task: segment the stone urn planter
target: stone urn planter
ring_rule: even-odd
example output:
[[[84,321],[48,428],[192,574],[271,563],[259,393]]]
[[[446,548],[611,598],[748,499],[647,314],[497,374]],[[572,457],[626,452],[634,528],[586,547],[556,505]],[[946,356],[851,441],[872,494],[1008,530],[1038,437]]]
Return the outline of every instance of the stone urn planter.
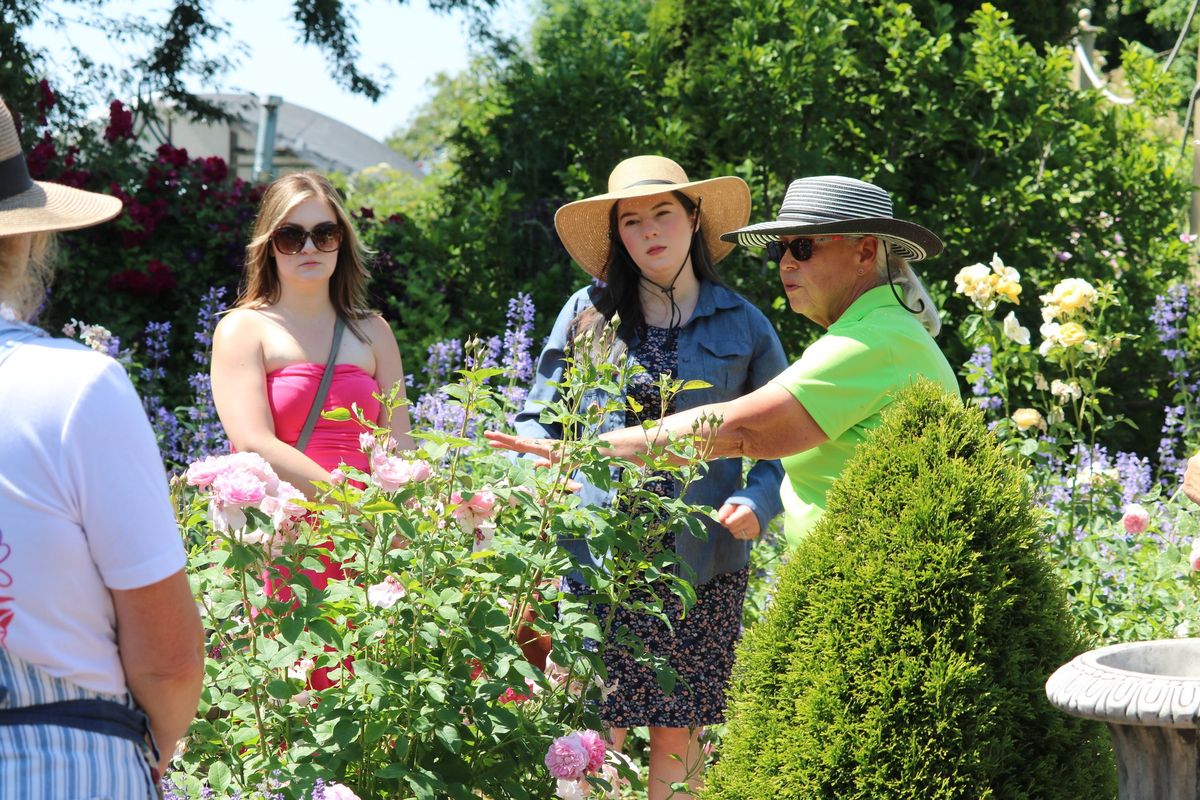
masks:
[[[1046,683],[1046,693],[1051,703],[1068,714],[1105,722],[1110,732],[1117,758],[1120,800],[1200,800],[1200,638],[1141,642],[1108,646],[1085,653],[1058,669]]]

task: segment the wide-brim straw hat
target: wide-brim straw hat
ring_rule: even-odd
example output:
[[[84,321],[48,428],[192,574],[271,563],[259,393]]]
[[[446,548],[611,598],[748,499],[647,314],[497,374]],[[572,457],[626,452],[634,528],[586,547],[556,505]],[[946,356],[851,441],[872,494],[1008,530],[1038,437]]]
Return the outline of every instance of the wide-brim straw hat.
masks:
[[[30,178],[12,115],[5,103],[0,98],[0,236],[79,229],[104,222],[118,215],[122,207],[121,200],[113,196],[86,191],[51,182],[34,181]]]
[[[610,174],[606,193],[572,202],[559,208],[555,216],[555,226],[561,240],[574,261],[594,277],[603,280],[612,242],[610,234],[610,211],[618,200],[676,191],[682,192],[694,202],[701,200],[701,232],[713,262],[718,262],[734,250],[734,245],[721,241],[720,233],[745,224],[749,218],[751,199],[748,186],[740,177],[728,176],[692,181],[677,163],[663,156],[645,155],[628,158],[617,165]]]
[[[798,179],[790,184],[776,220],[747,226],[725,233],[721,239],[750,247],[763,247],[785,235],[814,236],[843,234],[856,235],[873,235],[888,241],[890,251],[910,261],[915,261],[939,254],[944,247],[938,236],[918,224],[894,218],[891,197],[886,190],[867,182],[843,176],[818,176]]]

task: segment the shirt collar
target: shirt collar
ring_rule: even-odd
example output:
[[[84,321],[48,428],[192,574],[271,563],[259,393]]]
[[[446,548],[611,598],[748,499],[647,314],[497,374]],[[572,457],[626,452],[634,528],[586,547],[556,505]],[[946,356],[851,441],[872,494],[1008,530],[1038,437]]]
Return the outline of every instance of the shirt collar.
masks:
[[[829,327],[829,331],[841,325],[848,324],[860,321],[873,311],[893,305],[898,306],[897,301],[890,288],[887,284],[870,289],[860,295],[842,315]]]
[[[737,307],[739,303],[738,296],[730,289],[707,280],[701,280],[699,297],[692,315],[693,318],[713,315],[717,309],[725,309]]]

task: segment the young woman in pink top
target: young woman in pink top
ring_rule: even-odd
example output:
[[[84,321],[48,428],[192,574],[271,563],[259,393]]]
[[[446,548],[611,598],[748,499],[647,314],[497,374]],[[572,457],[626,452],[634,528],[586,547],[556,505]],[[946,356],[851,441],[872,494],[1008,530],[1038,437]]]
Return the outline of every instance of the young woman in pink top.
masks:
[[[280,476],[310,497],[317,491],[313,481],[330,481],[330,472],[344,464],[369,473],[369,457],[361,448],[359,438],[364,429],[356,420],[338,421],[319,418],[303,452],[296,445],[326,368],[337,319],[343,319],[347,335],[341,338],[323,411],[357,405],[367,417],[390,430],[400,449],[412,449],[407,406],[400,406],[390,418],[375,394],[404,396],[404,374],[396,338],[384,318],[366,309],[365,288],[368,277],[363,248],[335,189],[323,176],[309,171],[284,176],[269,185],[263,196],[247,252],[242,288],[233,310],[223,317],[214,332],[211,371],[212,391],[218,414],[234,450],[258,452]],[[316,588],[323,589],[331,579],[345,578],[341,565],[323,556],[324,571],[302,570]],[[278,600],[290,600],[290,590],[268,579],[267,592]],[[319,689],[331,686],[325,670],[316,671],[310,685]]]
[[[333,380],[323,405],[325,410],[357,404],[366,415],[391,430],[401,449],[412,448],[408,410],[402,405],[390,420],[373,394],[395,390],[404,397],[404,373],[395,336],[384,318],[365,309],[365,288],[368,277],[363,249],[335,188],[322,176],[311,171],[288,175],[273,182],[264,193],[247,252],[242,290],[232,310],[222,318],[214,333],[211,374],[213,394],[219,417],[235,450],[260,453],[283,478],[311,497],[314,493],[313,481],[328,481],[330,472],[343,463],[368,472],[368,456],[360,450],[358,422],[319,419],[303,453],[295,447],[324,371],[338,317],[347,325],[335,362]]]

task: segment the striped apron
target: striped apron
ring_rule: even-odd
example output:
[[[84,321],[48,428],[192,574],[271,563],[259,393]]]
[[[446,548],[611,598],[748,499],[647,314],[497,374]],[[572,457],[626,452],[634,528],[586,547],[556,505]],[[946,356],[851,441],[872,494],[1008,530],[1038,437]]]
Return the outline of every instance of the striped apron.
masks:
[[[153,800],[160,796],[150,770],[156,759],[145,716],[129,694],[111,695],[88,690],[45,671],[12,655],[0,641],[0,798],[18,800]],[[20,343],[45,335],[33,327],[0,319],[0,366]]]

